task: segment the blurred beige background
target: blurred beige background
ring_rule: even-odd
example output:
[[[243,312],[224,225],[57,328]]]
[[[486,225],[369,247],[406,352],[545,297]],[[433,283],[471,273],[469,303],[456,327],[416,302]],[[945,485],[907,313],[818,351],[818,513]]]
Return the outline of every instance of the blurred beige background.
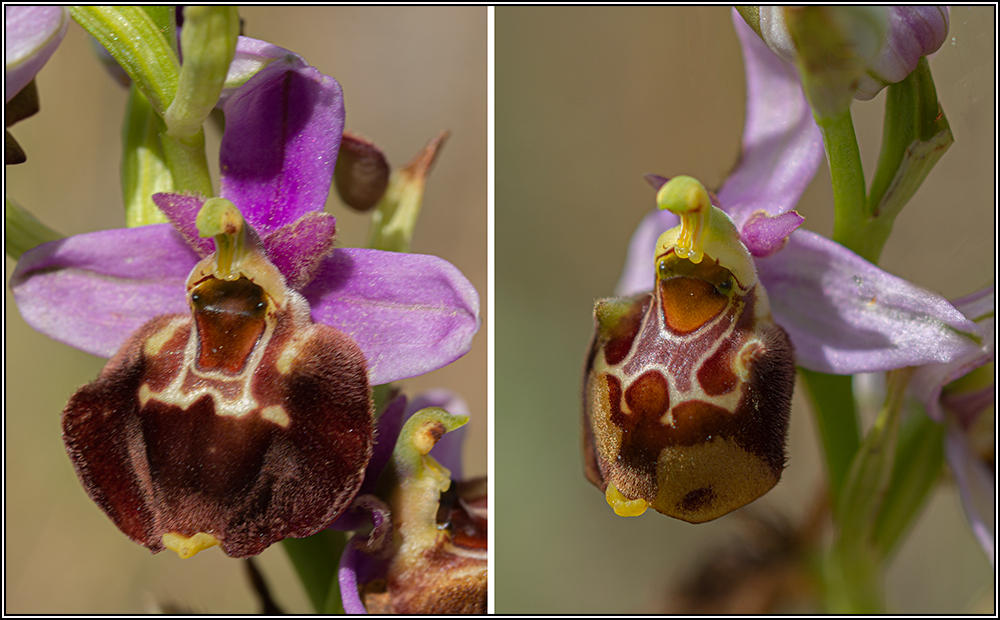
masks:
[[[247,36],[263,39],[301,54],[312,65],[339,80],[344,89],[348,128],[382,146],[391,164],[401,167],[444,128],[452,132],[431,174],[412,251],[439,255],[456,265],[479,291],[484,324],[469,354],[448,367],[402,384],[409,394],[440,385],[459,392],[469,403],[471,418],[466,457],[468,476],[486,475],[487,407],[486,307],[487,275],[487,48],[485,8],[447,8],[249,7],[241,10]],[[122,535],[82,491],[60,440],[59,414],[73,391],[96,377],[105,361],[56,343],[26,327],[7,291],[5,324],[5,588],[7,613],[138,613],[160,603],[206,613],[257,613],[241,565],[214,548],[184,562],[167,552],[154,557]],[[119,181],[120,129],[127,93],[107,76],[93,55],[82,29],[72,23],[65,40],[38,77],[41,112],[12,129],[29,156],[28,163],[6,169],[7,193],[60,233],[71,234],[124,226]],[[311,610],[279,544],[260,555],[260,564],[280,604],[291,613]],[[338,217],[338,244],[361,247],[367,241],[367,216],[345,211],[334,191],[327,208]],[[208,150],[210,163],[217,168],[219,135],[209,131]],[[7,258],[7,279],[15,263]]]
[[[627,243],[638,222],[653,206],[654,193],[641,178],[644,173],[695,175],[710,188],[719,187],[738,157],[745,102],[742,58],[728,8],[579,8],[497,7],[496,12],[496,492],[496,610],[500,613],[635,613],[661,610],[670,590],[691,576],[709,549],[716,549],[742,530],[739,512],[696,527],[650,511],[635,520],[617,517],[583,475],[580,448],[581,371],[592,329],[594,299],[611,295],[623,265]],[[994,9],[952,8],[950,38],[930,64],[956,141],[900,216],[882,256],[882,268],[953,298],[978,290],[993,280],[995,261]],[[992,567],[966,527],[955,490],[947,484],[936,494],[890,568],[887,580],[890,609],[904,613],[961,612],[992,604]],[[781,483],[752,508],[759,512],[783,511],[796,523],[823,487],[818,439],[800,386],[792,415],[789,466]],[[832,202],[828,169],[824,164],[799,206],[807,228],[828,235],[832,232]],[[884,94],[871,102],[855,102],[854,111],[866,171],[873,172],[880,142]]]

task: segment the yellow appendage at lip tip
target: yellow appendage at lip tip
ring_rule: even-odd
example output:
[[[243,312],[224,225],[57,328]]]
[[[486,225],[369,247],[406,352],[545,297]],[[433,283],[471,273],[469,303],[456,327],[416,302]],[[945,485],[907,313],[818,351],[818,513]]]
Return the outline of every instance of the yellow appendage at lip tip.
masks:
[[[704,256],[705,234],[712,205],[707,191],[700,182],[690,176],[678,176],[665,183],[657,193],[657,204],[660,209],[666,209],[678,215],[681,220],[681,231],[676,243],[675,252],[679,257],[684,258],[696,264],[700,263]]]
[[[187,559],[208,548],[219,545],[220,541],[213,536],[204,532],[200,532],[191,537],[187,537],[181,534],[170,532],[162,535],[162,541],[165,547],[175,552],[182,559]]]
[[[647,502],[643,499],[629,500],[623,496],[611,482],[609,482],[606,491],[606,501],[613,509],[618,516],[627,517],[632,517],[639,516],[645,512],[648,507]]]

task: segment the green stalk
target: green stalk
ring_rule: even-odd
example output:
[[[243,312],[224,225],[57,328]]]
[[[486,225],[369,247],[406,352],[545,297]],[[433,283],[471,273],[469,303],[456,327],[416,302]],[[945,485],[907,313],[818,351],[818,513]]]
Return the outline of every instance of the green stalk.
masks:
[[[851,113],[849,108],[834,116],[816,119],[822,134],[830,170],[835,208],[833,240],[848,248],[874,264],[878,261],[880,247],[874,247],[868,231],[867,197],[863,170]]]
[[[161,119],[157,119],[159,134],[165,159],[173,177],[175,192],[188,192],[208,197],[214,195],[206,154],[204,133],[203,129],[198,130],[195,134],[189,137],[176,137],[168,135],[166,126]]]
[[[837,509],[836,499],[840,496],[851,463],[860,444],[860,434],[856,402],[853,396],[852,380],[850,376],[832,375],[800,368],[799,370],[807,386],[823,445],[829,484],[829,490],[832,506]]]
[[[884,558],[876,541],[876,528],[893,480],[893,473],[896,462],[902,404],[907,384],[913,368],[890,371],[887,377],[887,397],[879,415],[857,452],[837,501],[837,534],[825,565],[825,580],[828,611],[835,613],[883,613],[885,609],[882,563]]]
[[[834,614],[860,614],[871,615],[885,613],[884,586],[878,559],[872,550],[862,553],[835,545],[824,559],[823,571],[824,579],[824,595],[826,602],[826,612]]]
[[[339,562],[347,543],[347,533],[330,530],[324,530],[318,534],[304,539],[286,538],[281,541],[317,614],[336,613],[335,608],[341,604],[339,586],[337,578]]]
[[[873,533],[874,541],[880,557],[887,558],[894,552],[898,543],[910,529],[940,478],[944,461],[944,425],[932,421],[925,413],[915,412],[905,421],[900,429],[896,456],[891,478],[875,523]]]

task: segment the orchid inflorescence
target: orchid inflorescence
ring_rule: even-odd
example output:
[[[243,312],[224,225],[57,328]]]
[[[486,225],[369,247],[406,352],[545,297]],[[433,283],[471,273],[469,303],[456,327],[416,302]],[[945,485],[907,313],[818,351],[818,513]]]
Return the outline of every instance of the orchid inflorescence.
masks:
[[[597,301],[594,310],[595,331],[585,363],[583,421],[585,474],[619,516],[640,516],[647,507],[694,524],[712,520],[750,503],[776,485],[786,465],[785,447],[796,364],[811,393],[825,442],[835,540],[824,561],[821,578],[829,611],[884,611],[880,569],[935,483],[945,451],[973,530],[990,559],[994,556],[994,292],[992,286],[953,302],[880,269],[876,263],[893,221],[953,139],[925,59],[942,45],[949,29],[946,7],[741,7],[732,14],[746,63],[747,111],[740,162],[715,194],[690,177],[647,175],[659,206],[636,229],[615,297]],[[850,113],[851,99],[867,100],[889,86],[882,155],[868,194],[857,153]],[[793,210],[822,161],[825,149],[834,183],[835,222],[833,240],[800,228],[804,219]],[[886,402],[868,435],[860,438],[855,413],[837,406],[853,395],[848,375],[888,371]],[[905,439],[899,434],[906,393],[917,396],[924,409],[908,415]]]
[[[62,413],[63,440],[86,493],[125,535],[155,553],[169,548],[185,559],[216,545],[233,558],[250,558],[283,539],[324,546],[331,525],[368,542],[345,552],[348,567],[368,554],[388,563],[390,576],[380,610],[484,612],[486,605],[486,486],[457,481],[428,454],[438,438],[468,421],[461,399],[436,397],[422,410],[408,410],[417,429],[400,433],[403,396],[390,403],[391,383],[448,365],[467,352],[480,325],[478,292],[458,269],[439,257],[407,253],[428,173],[445,136],[436,139],[407,167],[392,173],[378,146],[344,131],[344,97],[339,83],[288,50],[242,35],[239,15],[231,7],[5,7],[7,43],[7,101],[33,112],[38,109],[33,80],[74,19],[95,38],[110,69],[129,86],[123,177],[127,227],[62,238],[8,199],[8,249],[19,262],[9,282],[22,317],[36,330],[70,346],[111,359],[98,378],[75,393]],[[335,219],[323,211],[336,172],[338,189],[348,206],[374,210],[372,248],[337,248]],[[206,166],[203,124],[212,114],[224,117],[217,194]],[[339,553],[310,564],[289,547],[300,573],[337,567]],[[312,598],[319,612],[339,606],[334,579]],[[366,582],[354,581],[342,600],[349,612],[366,611],[354,604]],[[462,569],[447,560],[428,564],[420,558],[434,549],[444,559],[461,547]],[[8,132],[7,164],[24,161],[24,152]],[[405,566],[412,578],[394,582],[392,567]],[[415,536],[427,528],[447,536]],[[429,486],[425,469],[437,474]]]

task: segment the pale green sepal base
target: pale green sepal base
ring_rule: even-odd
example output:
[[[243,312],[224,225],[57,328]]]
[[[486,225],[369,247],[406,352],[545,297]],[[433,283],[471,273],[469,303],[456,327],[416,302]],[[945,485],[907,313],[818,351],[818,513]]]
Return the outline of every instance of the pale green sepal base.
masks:
[[[16,260],[20,258],[23,253],[43,243],[63,238],[63,236],[42,223],[10,197],[5,197],[5,245],[7,255]]]
[[[130,90],[123,129],[123,156],[121,170],[121,177],[127,227],[133,227],[168,222],[167,218],[151,199],[154,193],[174,191],[173,178],[165,162],[159,136],[162,123],[140,91],[133,85]]]

